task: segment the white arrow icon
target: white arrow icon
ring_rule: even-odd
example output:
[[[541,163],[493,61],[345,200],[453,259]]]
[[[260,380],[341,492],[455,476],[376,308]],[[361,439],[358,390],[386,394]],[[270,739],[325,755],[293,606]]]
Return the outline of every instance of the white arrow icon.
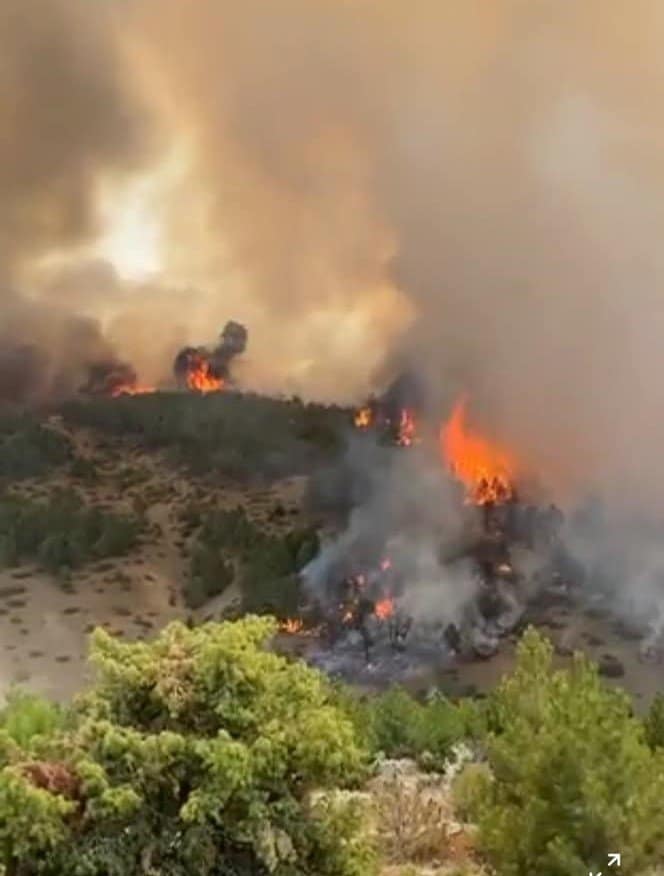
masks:
[[[608,856],[608,867],[615,866],[621,867],[621,853],[610,853]]]

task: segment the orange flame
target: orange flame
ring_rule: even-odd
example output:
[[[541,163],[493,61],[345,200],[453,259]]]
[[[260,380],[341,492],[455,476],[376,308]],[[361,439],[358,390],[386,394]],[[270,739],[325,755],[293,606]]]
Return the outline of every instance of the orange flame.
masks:
[[[366,406],[357,410],[354,417],[354,423],[357,428],[366,429],[372,425],[373,417],[372,411],[370,407]]]
[[[500,502],[509,499],[514,491],[512,485],[517,467],[515,459],[509,451],[499,445],[493,443],[470,428],[467,423],[466,400],[461,398],[456,404],[449,419],[441,431],[441,445],[445,460],[451,472],[465,485],[468,492],[468,501],[481,505],[491,502]]]
[[[394,601],[391,597],[387,596],[376,602],[374,608],[374,613],[376,617],[382,620],[386,620],[393,615],[395,610]]]
[[[224,387],[224,380],[215,376],[211,373],[210,363],[203,357],[198,356],[192,361],[186,377],[187,385],[190,390],[197,391],[204,393],[215,391],[221,391]]]
[[[401,412],[400,417],[399,428],[396,443],[400,446],[408,447],[413,445],[416,440],[416,424],[414,412],[410,409],[403,408]]]

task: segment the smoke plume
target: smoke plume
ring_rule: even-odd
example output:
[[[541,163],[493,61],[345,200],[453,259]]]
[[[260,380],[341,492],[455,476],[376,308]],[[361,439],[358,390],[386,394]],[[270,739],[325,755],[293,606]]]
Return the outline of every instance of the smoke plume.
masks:
[[[252,329],[252,349],[245,371],[253,387],[347,401],[364,393],[384,363],[402,359],[427,378],[441,417],[458,389],[468,390],[473,417],[570,502],[592,486],[617,503],[662,511],[661,447],[664,442],[664,406],[661,296],[664,126],[659,123],[664,61],[660,50],[664,13],[658,1],[558,3],[553,0],[472,0],[463,4],[424,0],[414,10],[398,0],[283,0],[272,2],[145,0],[88,3],[83,0],[9,0],[2,9],[2,102],[7,122],[0,144],[0,252],[8,278],[39,326],[49,304],[76,318],[94,318],[122,361],[133,362],[143,347],[133,314],[150,315],[152,335],[168,337],[148,367],[168,376],[175,350],[202,337],[233,314]],[[161,240],[159,276],[130,283],[116,263],[118,279],[104,296],[93,285],[53,301],[57,277],[81,249],[104,237],[100,192],[121,195],[126,181],[156,172],[172,153],[177,168],[150,201]],[[1,349],[13,343],[25,361],[36,340],[40,356],[67,358],[66,348],[42,348],[41,329],[10,339],[3,325]],[[0,301],[3,316],[15,307],[5,290]]]

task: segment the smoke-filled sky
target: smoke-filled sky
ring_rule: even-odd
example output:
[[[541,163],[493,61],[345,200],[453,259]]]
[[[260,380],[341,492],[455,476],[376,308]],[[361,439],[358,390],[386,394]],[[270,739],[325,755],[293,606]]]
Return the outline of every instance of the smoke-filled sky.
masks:
[[[625,495],[660,499],[664,477],[664,297],[661,288],[664,253],[664,8],[659,0],[418,0],[196,0],[5,0],[0,11],[0,102],[4,121],[0,144],[0,329],[6,382],[11,345],[37,346],[55,373],[64,359],[84,360],[95,343],[132,361],[146,381],[169,375],[173,353],[181,343],[212,343],[228,318],[248,323],[251,338],[242,377],[255,388],[357,401],[381,365],[401,352],[432,379],[443,405],[459,388],[469,389],[475,418],[509,444],[546,479],[564,487],[598,480]]]

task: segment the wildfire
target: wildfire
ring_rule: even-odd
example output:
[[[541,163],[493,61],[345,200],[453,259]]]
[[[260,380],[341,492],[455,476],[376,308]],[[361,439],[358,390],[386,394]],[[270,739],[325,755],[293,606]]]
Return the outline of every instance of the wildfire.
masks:
[[[134,395],[149,394],[155,392],[155,388],[151,386],[146,386],[137,384],[128,383],[124,384],[121,384],[114,386],[111,392],[111,397],[118,397],[124,395]]]
[[[441,444],[444,458],[451,472],[465,485],[468,492],[468,501],[480,505],[492,502],[503,502],[510,498],[513,492],[512,485],[517,466],[513,456],[504,448],[490,441],[470,428],[467,422],[466,401],[462,399],[456,403],[448,422],[441,429]]]
[[[399,425],[396,443],[400,446],[407,447],[412,446],[416,439],[416,424],[414,412],[412,410],[404,408],[401,412]]]
[[[373,418],[372,407],[366,406],[357,410],[354,417],[354,423],[357,428],[362,429],[367,429],[372,426]]]
[[[279,623],[279,627],[280,631],[291,634],[299,633],[303,628],[303,623],[301,619],[297,618],[288,618]]]
[[[376,617],[382,620],[385,620],[389,618],[393,615],[395,610],[394,601],[391,597],[387,596],[375,602],[374,613]]]
[[[186,377],[187,387],[194,391],[205,393],[215,391],[221,391],[224,387],[224,379],[217,377],[213,374],[208,360],[201,356],[196,356],[191,358]]]

